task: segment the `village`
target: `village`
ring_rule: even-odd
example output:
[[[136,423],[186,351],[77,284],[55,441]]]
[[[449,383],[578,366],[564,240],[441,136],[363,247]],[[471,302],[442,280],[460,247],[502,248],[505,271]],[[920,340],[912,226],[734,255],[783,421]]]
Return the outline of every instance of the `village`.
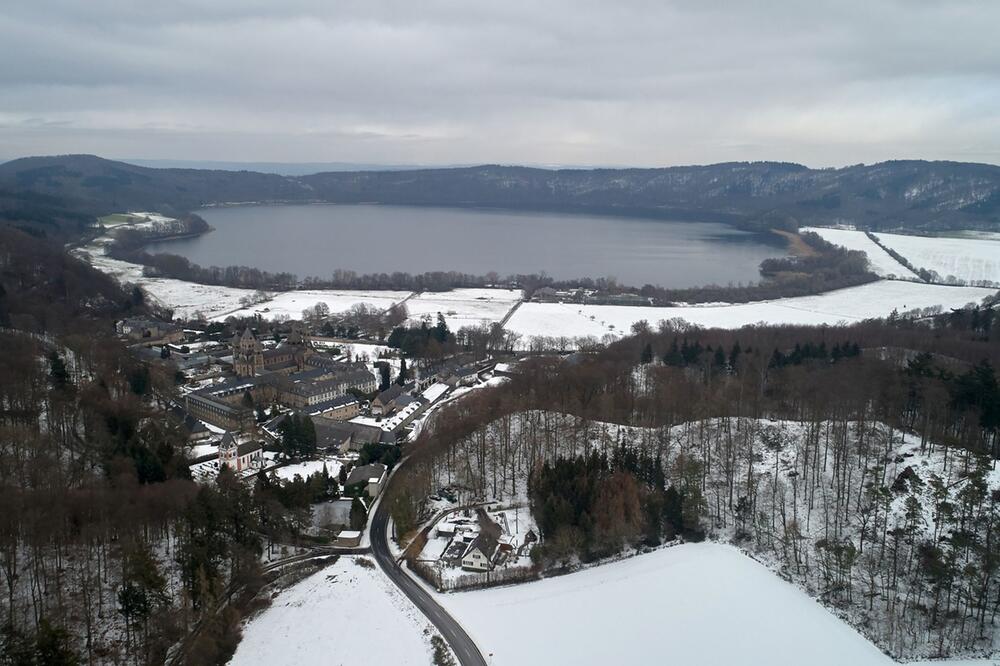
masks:
[[[115,330],[138,360],[176,375],[177,396],[168,399],[169,411],[187,438],[191,478],[211,484],[224,468],[249,483],[263,474],[276,483],[306,482],[318,477],[335,489],[324,501],[313,503],[310,533],[340,547],[361,546],[368,515],[384,489],[404,443],[412,439],[431,410],[463,392],[502,380],[514,365],[463,353],[434,362],[413,359],[409,368],[400,351],[374,341],[311,335],[305,323],[287,323],[259,336],[251,327],[230,327],[216,323],[203,328],[186,328],[179,323],[146,318],[119,320]],[[428,521],[426,546],[416,559],[434,568],[432,578],[442,585],[457,585],[463,574],[488,574],[496,569],[530,567],[529,551],[538,534],[526,506],[506,510],[470,500],[461,489],[441,489],[427,500]]]

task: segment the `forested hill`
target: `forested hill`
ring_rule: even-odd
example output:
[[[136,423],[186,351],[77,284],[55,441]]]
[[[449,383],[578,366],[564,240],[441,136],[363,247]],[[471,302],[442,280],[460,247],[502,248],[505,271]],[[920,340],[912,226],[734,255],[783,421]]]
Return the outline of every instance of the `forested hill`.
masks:
[[[1000,166],[952,162],[901,161],[818,170],[790,163],[756,162],[646,169],[551,170],[523,167],[486,166],[402,171],[333,172],[293,177],[242,171],[146,168],[85,155],[24,158],[0,165],[0,200],[5,192],[67,198],[77,207],[98,212],[128,209],[150,209],[178,212],[211,203],[261,201],[326,201],[571,210],[723,220],[750,226],[850,223],[877,229],[901,228],[920,229],[972,228],[1000,230]]]

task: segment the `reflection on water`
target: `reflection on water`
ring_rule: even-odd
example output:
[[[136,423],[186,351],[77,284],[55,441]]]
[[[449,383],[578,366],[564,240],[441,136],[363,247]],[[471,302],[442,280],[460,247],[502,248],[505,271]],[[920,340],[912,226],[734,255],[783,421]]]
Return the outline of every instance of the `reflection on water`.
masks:
[[[612,277],[628,285],[658,284],[669,288],[757,281],[759,263],[767,257],[780,256],[785,252],[764,238],[715,223],[697,223],[557,213],[535,213],[492,210],[369,205],[293,205],[216,208],[199,212],[216,230],[201,237],[162,242],[150,251],[177,253],[202,266],[247,265],[270,271],[288,271],[300,277],[327,277],[336,269],[348,269],[359,273],[453,271],[482,275],[494,270],[502,276],[543,272],[558,279]]]

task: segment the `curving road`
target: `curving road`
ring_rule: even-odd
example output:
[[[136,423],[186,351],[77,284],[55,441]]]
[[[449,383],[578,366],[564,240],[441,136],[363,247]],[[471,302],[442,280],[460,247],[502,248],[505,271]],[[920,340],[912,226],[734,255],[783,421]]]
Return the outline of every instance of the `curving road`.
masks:
[[[383,502],[379,502],[370,525],[371,548],[373,556],[383,571],[393,582],[424,614],[435,626],[451,648],[462,666],[488,666],[475,643],[453,617],[404,571],[400,567],[389,549],[387,532],[389,513]]]

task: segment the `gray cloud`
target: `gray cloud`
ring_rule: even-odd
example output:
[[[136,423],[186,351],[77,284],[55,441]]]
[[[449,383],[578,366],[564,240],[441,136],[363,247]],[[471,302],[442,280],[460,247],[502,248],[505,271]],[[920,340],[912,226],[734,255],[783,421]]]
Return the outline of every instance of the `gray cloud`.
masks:
[[[820,166],[909,157],[1000,162],[1000,50],[994,47],[1000,4],[989,0],[886,0],[702,2],[554,0],[550,2],[377,1],[339,2],[216,0],[209,2],[124,3],[111,0],[15,0],[0,9],[0,157],[47,153],[94,152],[107,156],[182,159],[444,163],[490,162],[657,165],[751,159],[784,159]]]

